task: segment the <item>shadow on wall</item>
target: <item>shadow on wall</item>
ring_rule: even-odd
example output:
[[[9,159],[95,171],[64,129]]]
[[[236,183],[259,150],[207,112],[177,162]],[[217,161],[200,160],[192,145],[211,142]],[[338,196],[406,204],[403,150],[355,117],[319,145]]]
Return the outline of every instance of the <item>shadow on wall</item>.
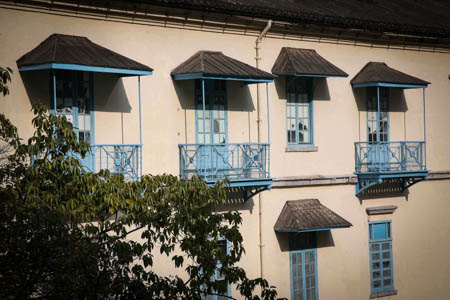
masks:
[[[232,111],[251,112],[255,110],[255,109],[248,85],[237,81],[227,81],[227,107],[228,111]],[[181,80],[177,81],[173,81],[176,93],[182,109],[189,110],[194,110],[195,108],[194,96],[195,92],[195,80]]]
[[[40,104],[46,106],[50,109],[50,84],[51,86],[50,77],[50,70],[39,70],[37,71],[28,71],[19,73],[23,83],[29,100],[31,105]]]
[[[386,197],[393,198],[405,198],[406,201],[408,201],[409,190],[402,191],[402,185],[401,180],[396,178],[390,179],[383,179],[383,183],[375,185],[365,190],[357,196],[361,205],[363,200],[379,199],[388,198]]]
[[[326,78],[313,78],[312,86],[313,94],[313,101],[330,101],[331,99],[329,90],[327,80]],[[286,76],[280,76],[274,80],[275,86],[279,100],[286,101],[286,89],[287,91],[286,83],[288,83],[293,79]],[[295,80],[299,80],[300,76]],[[305,78],[307,77],[302,77]]]
[[[310,232],[288,233],[279,233],[275,232],[278,242],[280,249],[283,252],[295,250],[301,250],[306,249],[317,248],[334,247],[335,245],[331,230],[323,230],[325,231]],[[310,242],[315,239],[317,244],[314,247],[314,243]]]
[[[406,101],[403,89],[397,88],[389,88],[389,112],[402,112],[404,113],[408,111],[408,107]],[[357,108],[359,112],[367,112],[367,100],[368,88],[353,88],[352,90],[356,102]],[[376,92],[373,93],[376,95]]]
[[[227,188],[226,204],[221,205],[218,209],[218,211],[228,211],[232,210],[243,211],[249,211],[252,215],[254,206],[255,206],[254,201],[255,196],[247,200],[246,201],[244,197],[245,191],[242,187],[232,187],[233,188]]]
[[[94,73],[94,111],[130,113],[131,111],[131,107],[126,94],[123,82],[119,76],[114,74],[98,73]],[[36,71],[19,72],[31,105],[40,104],[50,107],[51,95],[50,91],[51,85],[50,74],[50,70],[40,70]]]
[[[131,106],[127,95],[124,87],[123,80],[119,76],[115,74],[101,73],[94,73],[94,111],[109,112],[131,113]],[[138,88],[138,83],[136,78],[136,91]]]

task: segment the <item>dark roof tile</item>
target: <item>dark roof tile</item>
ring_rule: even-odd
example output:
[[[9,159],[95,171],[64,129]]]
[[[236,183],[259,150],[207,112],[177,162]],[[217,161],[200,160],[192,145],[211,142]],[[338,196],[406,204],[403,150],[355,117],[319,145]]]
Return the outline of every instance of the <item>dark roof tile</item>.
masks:
[[[27,53],[17,60],[18,67],[31,66],[36,65],[53,63],[70,64],[74,64],[88,66],[112,68],[131,70],[148,71],[154,70],[147,66],[94,43],[85,37],[59,34],[53,34],[46,39],[31,51]]]
[[[312,49],[303,49],[283,47],[272,69],[272,73],[279,75],[289,75],[300,74],[324,76],[333,76],[346,77],[349,75],[325,59]]]
[[[382,62],[369,62],[359,71],[351,81],[351,84],[371,83],[376,82],[380,82],[396,84],[421,85],[427,85],[430,83],[428,82],[413,76],[404,73],[389,67],[386,63]]]
[[[225,55],[221,52],[213,51],[199,51],[183,62],[171,72],[172,76],[176,75],[193,74],[202,74],[203,76],[230,77],[246,79],[264,79],[271,80],[275,77],[271,74],[251,66],[247,64],[232,58]]]
[[[284,206],[280,214],[274,227],[274,230],[280,232],[294,232],[309,231],[325,229],[348,227],[352,226],[352,224],[341,217],[334,212],[323,205],[316,199],[306,199],[304,200],[287,201]]]

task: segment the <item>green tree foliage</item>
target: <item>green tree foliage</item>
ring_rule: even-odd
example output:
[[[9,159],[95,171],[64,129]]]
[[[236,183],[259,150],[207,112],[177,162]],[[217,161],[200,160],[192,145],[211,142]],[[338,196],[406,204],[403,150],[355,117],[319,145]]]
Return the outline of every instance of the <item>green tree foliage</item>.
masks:
[[[16,129],[4,115],[0,115],[0,142],[9,146],[12,150],[1,163],[0,171],[0,299],[200,299],[207,294],[224,293],[223,285],[210,281],[220,261],[220,271],[245,299],[275,299],[277,292],[263,279],[248,279],[244,270],[236,265],[244,253],[239,227],[242,220],[238,212],[216,212],[217,206],[223,203],[226,198],[224,186],[220,183],[210,188],[201,180],[182,181],[172,175],[144,176],[138,181],[126,181],[122,175],[113,175],[106,171],[87,173],[81,166],[77,157],[82,157],[90,150],[89,145],[78,142],[75,134],[69,127],[66,119],[48,113],[47,108],[35,106],[33,123],[35,134],[25,143],[18,137]],[[166,270],[180,270],[185,275],[160,276],[153,264],[161,255],[167,259]],[[229,255],[219,245],[219,237],[229,241]]]

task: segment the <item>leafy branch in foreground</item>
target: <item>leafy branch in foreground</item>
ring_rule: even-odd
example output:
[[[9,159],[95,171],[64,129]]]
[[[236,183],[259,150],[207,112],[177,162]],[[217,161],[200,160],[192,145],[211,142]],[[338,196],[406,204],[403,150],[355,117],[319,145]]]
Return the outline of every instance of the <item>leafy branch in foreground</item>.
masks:
[[[217,212],[217,206],[225,202],[227,193],[222,182],[210,188],[201,180],[194,178],[189,181],[182,181],[172,175],[144,176],[135,182],[126,181],[122,175],[112,174],[104,170],[97,173],[87,173],[79,162],[90,149],[88,144],[78,142],[75,133],[69,127],[66,118],[52,115],[43,106],[35,106],[33,124],[36,133],[24,144],[19,138],[15,128],[4,115],[0,115],[0,138],[14,150],[3,161],[0,170],[0,298],[21,299],[25,298],[44,299],[200,299],[206,295],[222,294],[226,292],[223,282],[209,280],[216,273],[219,262],[221,275],[236,288],[240,295],[246,299],[276,299],[277,292],[263,279],[248,279],[245,271],[237,265],[244,253],[239,227],[242,221],[239,212]],[[155,265],[156,260],[165,262],[165,272],[173,269],[173,276],[163,276]],[[227,239],[229,246],[227,254],[220,245],[220,239]]]

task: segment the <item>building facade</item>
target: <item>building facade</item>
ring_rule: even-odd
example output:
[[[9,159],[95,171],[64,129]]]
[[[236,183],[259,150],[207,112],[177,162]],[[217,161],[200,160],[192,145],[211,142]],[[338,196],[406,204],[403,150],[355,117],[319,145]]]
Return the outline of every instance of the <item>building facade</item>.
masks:
[[[433,0],[427,6],[411,1],[408,11],[395,13],[399,0],[388,4],[363,2],[353,7],[352,1],[334,1],[336,7],[328,11],[319,4],[304,8],[286,1],[271,5],[263,1],[233,1],[108,1],[0,1],[0,66],[13,68],[10,95],[0,103],[0,111],[10,117],[24,139],[33,133],[31,106],[35,103],[47,104],[53,113],[66,115],[81,139],[90,142],[95,152],[83,162],[90,169],[108,168],[133,180],[144,174],[170,173],[186,179],[198,174],[209,183],[226,178],[230,180],[229,203],[219,209],[240,211],[243,218],[242,231],[246,253],[240,264],[251,277],[264,277],[277,288],[280,297],[292,299],[448,299],[450,270],[448,251],[450,244],[450,122],[447,115],[450,110],[450,5]],[[162,261],[155,264],[164,273],[171,274]],[[364,20],[364,10],[374,13]],[[231,285],[229,295],[238,296]]]

